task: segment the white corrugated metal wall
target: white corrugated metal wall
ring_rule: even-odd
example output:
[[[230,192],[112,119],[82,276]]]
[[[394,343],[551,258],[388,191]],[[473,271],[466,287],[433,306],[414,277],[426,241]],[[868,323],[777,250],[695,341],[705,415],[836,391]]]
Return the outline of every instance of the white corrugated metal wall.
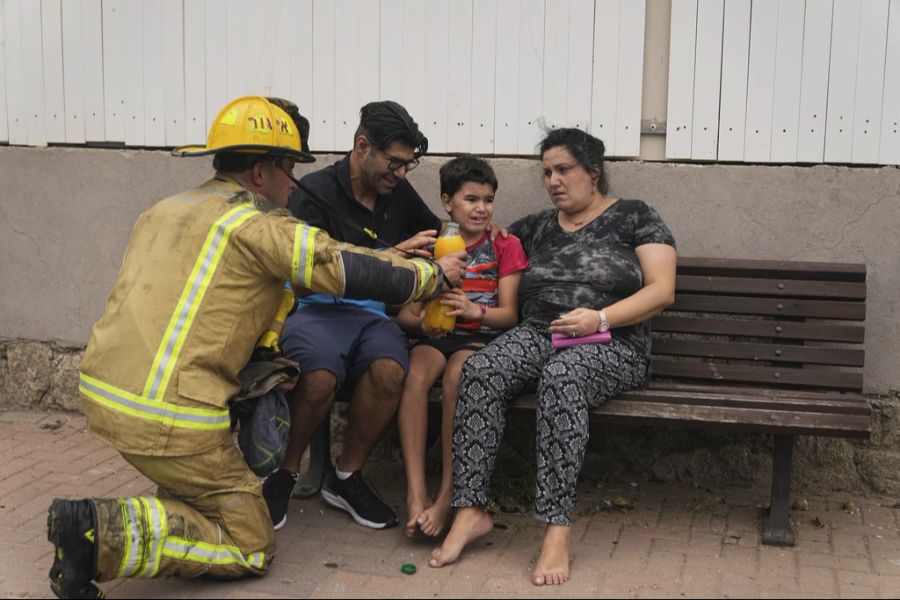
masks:
[[[0,0],[0,142],[25,145],[109,143],[138,147],[167,147],[204,141],[208,122],[228,99],[247,93],[291,97],[312,122],[312,149],[342,152],[350,147],[360,104],[387,97],[403,103],[427,132],[432,153],[532,154],[543,126],[582,126],[604,139],[612,156],[637,156],[640,149],[645,0]],[[666,155],[671,160],[900,164],[900,0],[672,0]]]
[[[666,149],[666,158],[750,162],[900,164],[900,0],[672,0],[672,15]]]
[[[541,135],[540,124],[590,126],[608,139],[611,153],[637,155],[639,139],[644,1],[625,0],[195,0],[0,0],[2,27],[0,96],[0,140],[15,144],[110,142],[145,148],[204,142],[207,124],[228,99],[246,94],[278,95],[293,99],[312,122],[311,146],[319,151],[349,149],[362,103],[389,97],[404,104],[427,132],[432,152],[469,152],[487,154],[531,154]]]

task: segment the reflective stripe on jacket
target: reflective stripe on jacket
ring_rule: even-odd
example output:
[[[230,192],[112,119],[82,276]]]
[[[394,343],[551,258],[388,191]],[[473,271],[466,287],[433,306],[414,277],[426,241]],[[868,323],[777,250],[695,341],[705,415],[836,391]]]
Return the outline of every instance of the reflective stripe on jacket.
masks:
[[[363,258],[402,274],[406,289],[398,291],[410,300],[430,295],[440,288],[439,274],[427,261],[408,261],[335,242],[324,232],[282,214],[264,213],[255,207],[270,204],[229,178],[217,177],[192,190],[161,201],[139,216],[104,314],[95,325],[82,362],[80,388],[90,430],[123,452],[148,455],[190,455],[213,447],[230,434],[227,400],[239,390],[237,374],[247,363],[255,343],[271,322],[286,280],[298,288],[337,295],[348,293],[379,293],[378,285],[345,280]]]

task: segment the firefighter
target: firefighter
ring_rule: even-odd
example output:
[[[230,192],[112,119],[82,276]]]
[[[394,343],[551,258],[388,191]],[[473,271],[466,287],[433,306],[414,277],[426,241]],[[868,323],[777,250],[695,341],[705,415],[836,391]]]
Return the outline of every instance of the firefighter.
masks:
[[[308,124],[288,101],[249,96],[229,102],[212,123],[206,146],[176,148],[176,156],[214,155],[215,176],[195,189],[161,200],[138,218],[103,316],[94,327],[81,364],[80,389],[90,431],[116,448],[131,465],[158,485],[158,495],[112,499],[54,500],[48,511],[48,539],[56,546],[50,574],[51,590],[60,598],[103,597],[95,583],[117,578],[158,576],[235,578],[266,573],[275,549],[275,536],[259,481],[240,456],[231,436],[228,401],[239,388],[237,374],[249,359],[256,341],[270,323],[288,280],[298,293],[323,293],[356,298],[377,298],[393,304],[433,297],[443,289],[445,278],[457,282],[465,268],[463,253],[448,260],[409,259],[335,242],[322,231],[294,219],[285,208],[296,181],[292,172],[295,163],[313,161],[305,141]]]

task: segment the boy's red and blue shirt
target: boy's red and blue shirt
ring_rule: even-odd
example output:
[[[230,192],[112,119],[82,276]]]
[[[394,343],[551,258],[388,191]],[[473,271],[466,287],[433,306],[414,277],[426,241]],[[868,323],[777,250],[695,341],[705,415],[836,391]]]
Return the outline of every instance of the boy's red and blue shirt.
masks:
[[[499,280],[508,275],[524,270],[528,265],[528,261],[519,238],[511,235],[506,238],[498,237],[492,241],[487,231],[479,241],[466,248],[469,258],[467,269],[462,288],[471,302],[481,304],[487,307],[499,307]],[[488,327],[479,320],[468,321],[459,319],[454,333],[484,333],[497,335],[501,330]]]

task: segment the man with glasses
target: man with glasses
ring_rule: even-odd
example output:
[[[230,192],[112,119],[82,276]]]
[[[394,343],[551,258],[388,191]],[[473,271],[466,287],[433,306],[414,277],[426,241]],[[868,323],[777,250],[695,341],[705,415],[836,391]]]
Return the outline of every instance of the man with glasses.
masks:
[[[408,366],[407,338],[398,325],[386,316],[383,302],[349,300],[316,294],[301,300],[300,308],[286,322],[281,345],[286,357],[300,363],[301,377],[292,394],[290,442],[282,466],[264,483],[264,492],[276,530],[285,524],[288,503],[301,465],[301,459],[317,426],[328,416],[336,391],[344,387],[352,388],[350,419],[341,455],[325,478],[321,493],[326,502],[349,513],[358,524],[377,529],[396,526],[398,516],[378,496],[361,474],[369,453],[396,412]],[[299,219],[326,231],[337,240],[372,248],[394,247],[396,251],[416,251],[433,242],[442,224],[405,178],[427,151],[427,140],[403,106],[389,100],[363,105],[353,148],[343,159],[322,170],[303,177],[288,206]]]

